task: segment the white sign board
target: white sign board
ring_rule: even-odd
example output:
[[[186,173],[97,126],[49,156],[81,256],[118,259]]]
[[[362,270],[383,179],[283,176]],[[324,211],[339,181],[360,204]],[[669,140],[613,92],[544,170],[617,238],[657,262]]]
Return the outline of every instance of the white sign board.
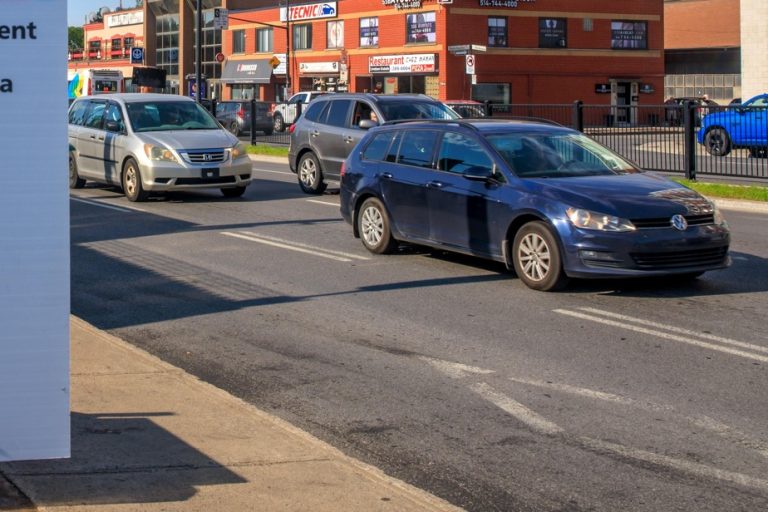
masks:
[[[469,54],[465,56],[465,68],[466,74],[472,75],[475,74],[475,64],[476,60],[474,55]]]
[[[69,219],[66,95],[65,79],[67,75],[67,2],[55,0],[3,0],[0,15],[0,30],[5,36],[0,39],[0,122],[0,217],[0,323],[0,461],[70,457],[69,377],[69,314],[70,310]],[[46,119],[42,130],[40,120],[29,112],[44,112]]]
[[[287,19],[288,15],[287,11],[290,10],[290,21],[296,21],[325,18],[335,18],[337,15],[337,1],[331,1],[322,3],[291,5],[287,10],[285,6],[280,8],[280,20],[284,23]]]
[[[228,29],[228,10],[221,8],[214,8],[214,28],[217,29],[224,29],[224,30]]]
[[[111,14],[107,14],[105,17],[106,23],[108,28],[131,25],[143,24],[144,20],[144,15],[143,11],[134,11],[130,12],[122,12]]]
[[[273,69],[273,75],[285,75],[287,67],[286,65],[287,59],[285,53],[275,53],[274,56],[281,62],[278,66]]]
[[[308,73],[339,73],[339,61],[331,61],[329,62],[303,62],[299,64],[299,72],[303,74]]]

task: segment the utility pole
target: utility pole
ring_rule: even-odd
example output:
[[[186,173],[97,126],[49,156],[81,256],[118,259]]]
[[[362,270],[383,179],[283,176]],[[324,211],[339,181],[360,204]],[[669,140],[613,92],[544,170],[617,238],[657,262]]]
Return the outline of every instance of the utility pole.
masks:
[[[202,0],[196,0],[196,7],[197,11],[196,16],[197,21],[196,34],[196,76],[195,80],[196,98],[197,103],[201,103],[202,60],[202,27],[203,23],[202,8]]]
[[[286,86],[284,102],[286,102],[291,95],[291,58],[290,54],[291,50],[291,41],[290,18],[290,0],[286,0]]]

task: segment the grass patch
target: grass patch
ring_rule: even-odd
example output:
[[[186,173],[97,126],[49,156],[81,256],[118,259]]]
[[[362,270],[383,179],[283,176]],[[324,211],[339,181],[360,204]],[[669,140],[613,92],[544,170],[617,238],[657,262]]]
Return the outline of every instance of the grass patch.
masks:
[[[248,145],[247,150],[248,154],[254,154],[274,156],[287,157],[288,155],[288,147],[269,146],[269,145],[258,144],[256,145]]]
[[[673,178],[673,180],[706,196],[735,199],[761,201],[768,202],[768,187],[760,186],[748,186],[713,183],[705,183],[697,181],[692,181],[680,178]]]

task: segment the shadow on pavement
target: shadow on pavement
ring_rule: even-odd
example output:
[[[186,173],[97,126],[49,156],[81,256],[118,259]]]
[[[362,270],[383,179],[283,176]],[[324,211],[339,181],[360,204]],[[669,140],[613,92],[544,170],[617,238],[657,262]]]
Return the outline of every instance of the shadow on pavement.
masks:
[[[38,507],[169,502],[185,501],[196,494],[198,486],[246,483],[244,479],[183,441],[155,423],[152,418],[168,416],[167,413],[87,414],[72,412],[72,457],[68,459],[6,463],[1,467],[13,480],[25,482],[23,486],[35,500]]]

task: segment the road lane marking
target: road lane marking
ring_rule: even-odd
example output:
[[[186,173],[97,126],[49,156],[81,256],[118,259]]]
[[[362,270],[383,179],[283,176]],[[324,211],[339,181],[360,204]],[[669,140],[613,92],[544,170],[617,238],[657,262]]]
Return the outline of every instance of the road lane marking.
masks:
[[[325,201],[309,199],[306,199],[306,201],[312,203],[338,207],[340,205],[337,203],[330,203]]]
[[[553,312],[573,317],[619,328],[646,334],[673,341],[677,341],[695,346],[755,360],[766,363],[768,363],[768,357],[722,346],[676,335],[661,331],[632,325],[574,311],[559,309],[555,309]]]
[[[292,172],[282,171],[270,170],[266,169],[252,168],[252,171],[264,172],[269,173],[291,175],[295,174]]]
[[[245,231],[242,231],[243,234],[284,244],[320,252],[346,258],[366,261],[370,260],[370,257],[362,256],[350,253],[328,249],[283,239],[262,234]]]
[[[90,205],[113,210],[125,213],[129,213],[133,211],[144,211],[137,208],[131,208],[114,206],[102,203],[96,200],[88,200],[76,197],[70,196],[70,200]]]
[[[495,373],[495,371],[466,365],[458,363],[436,359],[425,356],[419,356],[418,358],[426,362],[440,371],[453,378],[463,378],[470,374],[490,374]]]
[[[709,340],[750,350],[768,353],[768,347],[760,346],[714,335],[708,333],[700,332],[669,325],[654,322],[629,316],[589,307],[581,307],[577,309],[595,314],[626,321],[661,329],[677,333]]]
[[[484,383],[476,383],[470,385],[470,389],[525,424],[533,430],[537,432],[549,435],[553,435],[562,433],[563,429],[554,423],[546,419],[520,403],[495,390],[490,386]]]
[[[764,491],[768,490],[768,481],[735,472],[718,469],[701,464],[678,459],[642,450],[627,447],[617,444],[580,436],[579,441],[589,448],[599,451],[615,453],[621,456],[646,462],[659,466],[666,467],[698,476],[716,479],[758,489]]]

